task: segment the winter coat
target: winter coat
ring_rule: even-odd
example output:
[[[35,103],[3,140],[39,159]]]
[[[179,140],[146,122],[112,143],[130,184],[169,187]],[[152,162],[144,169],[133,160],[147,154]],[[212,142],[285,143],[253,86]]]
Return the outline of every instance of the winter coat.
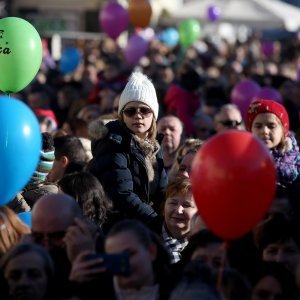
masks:
[[[194,126],[192,120],[193,116],[200,106],[200,101],[198,96],[192,92],[184,89],[178,85],[172,84],[168,90],[163,102],[167,105],[167,109],[168,113],[174,114],[183,122],[186,134],[191,137],[195,132]]]
[[[278,150],[280,149],[271,149],[271,153],[275,162],[276,168],[277,169],[278,183],[279,183],[285,186],[294,183],[300,182],[300,154],[296,139],[292,134],[288,134],[285,145],[284,149]]]
[[[104,126],[99,123],[90,127],[90,132],[92,139],[92,150],[93,158],[90,163],[88,168],[91,173],[98,178],[108,196],[112,199],[115,209],[121,214],[122,218],[135,218],[145,223],[155,230],[160,228],[161,222],[159,215],[159,211],[163,198],[163,191],[167,183],[167,177],[164,168],[162,155],[159,144],[152,145],[140,140],[133,134],[120,121],[116,120],[108,123]]]
[[[36,201],[43,196],[49,194],[53,194],[58,193],[58,187],[56,184],[50,183],[43,183],[38,185],[31,188],[25,187],[23,191],[18,192],[14,199],[12,200],[7,204],[14,212],[19,213],[29,211],[31,210]]]

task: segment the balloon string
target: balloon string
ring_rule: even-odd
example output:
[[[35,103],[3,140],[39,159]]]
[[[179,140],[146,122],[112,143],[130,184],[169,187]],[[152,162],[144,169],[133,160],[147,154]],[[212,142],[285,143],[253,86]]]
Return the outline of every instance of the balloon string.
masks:
[[[225,262],[227,253],[226,249],[227,250],[229,246],[228,242],[225,241],[220,247],[225,249],[226,250],[221,252],[223,252],[222,255],[221,262],[218,274],[218,279],[217,286],[220,291],[221,291],[222,286],[223,272],[224,274]]]

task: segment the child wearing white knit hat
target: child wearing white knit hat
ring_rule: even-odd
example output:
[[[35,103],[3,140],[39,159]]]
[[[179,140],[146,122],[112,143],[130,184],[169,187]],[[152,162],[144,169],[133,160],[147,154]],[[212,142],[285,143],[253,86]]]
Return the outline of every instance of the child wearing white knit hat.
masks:
[[[130,77],[128,82],[125,87],[120,97],[119,104],[118,114],[120,115],[123,109],[129,102],[136,101],[142,102],[149,106],[152,110],[154,114],[156,121],[158,117],[158,110],[159,110],[157,97],[155,88],[151,81],[143,74],[139,72],[134,72]]]
[[[152,229],[157,231],[161,230],[162,223],[162,219],[160,215],[160,207],[164,196],[163,192],[167,182],[160,145],[156,139],[157,134],[156,123],[159,107],[156,92],[154,86],[147,76],[138,72],[133,72],[130,77],[120,97],[118,111],[119,119],[108,123],[105,126],[95,122],[90,125],[89,132],[92,139],[92,150],[93,158],[89,165],[89,171],[98,178],[108,196],[113,201],[115,210],[119,212],[122,218],[134,218],[139,220],[148,225]]]

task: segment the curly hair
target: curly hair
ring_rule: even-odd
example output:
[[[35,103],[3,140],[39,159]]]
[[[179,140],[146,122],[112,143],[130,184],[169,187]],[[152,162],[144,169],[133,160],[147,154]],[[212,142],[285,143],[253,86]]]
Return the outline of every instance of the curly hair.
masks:
[[[75,198],[82,210],[84,215],[92,220],[101,227],[105,223],[107,219],[108,214],[112,208],[112,204],[111,200],[107,197],[101,184],[95,176],[90,173],[86,172],[76,172],[67,174],[57,183],[63,192],[70,195]]]

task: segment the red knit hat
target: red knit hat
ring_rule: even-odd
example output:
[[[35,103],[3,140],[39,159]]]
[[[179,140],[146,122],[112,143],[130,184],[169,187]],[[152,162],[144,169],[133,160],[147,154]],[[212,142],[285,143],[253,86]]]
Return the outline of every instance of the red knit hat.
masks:
[[[34,112],[36,116],[43,116],[51,118],[55,123],[57,126],[58,124],[58,122],[56,117],[53,111],[49,109],[35,109]]]
[[[289,130],[289,117],[287,112],[283,105],[275,101],[271,100],[257,100],[253,102],[252,102],[249,107],[247,112],[246,121],[246,127],[248,131],[251,131],[252,124],[256,116],[261,113],[272,113],[276,115],[281,122],[283,126],[285,135],[287,135],[287,134]]]

